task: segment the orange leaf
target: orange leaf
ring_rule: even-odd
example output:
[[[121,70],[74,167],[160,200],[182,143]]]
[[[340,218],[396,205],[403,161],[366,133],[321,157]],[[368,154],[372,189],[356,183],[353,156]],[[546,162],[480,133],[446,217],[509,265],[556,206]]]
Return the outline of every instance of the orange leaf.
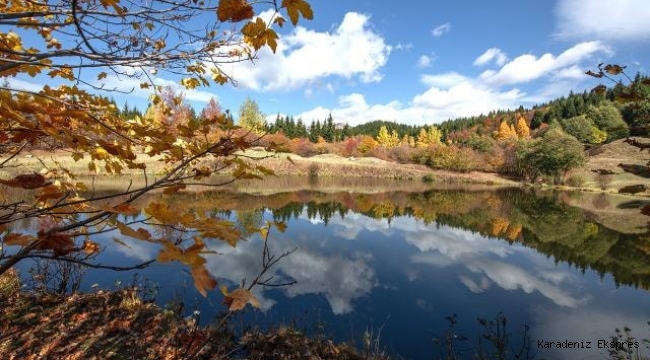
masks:
[[[151,238],[151,234],[147,230],[143,228],[139,228],[135,230],[125,224],[119,223],[117,227],[122,235],[132,237],[141,240],[147,240]]]
[[[250,19],[254,16],[254,12],[253,7],[244,0],[220,0],[218,5],[217,14],[217,18],[222,22],[229,21],[238,22],[243,20]]]
[[[242,288],[238,288],[232,292],[225,294],[225,297],[223,301],[224,305],[226,305],[230,311],[236,311],[241,310],[248,304],[259,309],[260,305],[259,301],[249,290]],[[224,292],[224,289],[221,290]]]
[[[4,236],[3,242],[7,245],[14,245],[25,246],[37,239],[34,236],[30,235],[23,234],[17,233],[9,233]]]
[[[48,200],[57,199],[61,198],[64,194],[59,186],[55,185],[48,185],[48,186],[41,188],[34,197],[40,202],[44,202]]]
[[[123,203],[114,207],[113,210],[118,213],[128,215],[136,215],[140,214],[140,209],[134,207],[129,204],[125,203]]]
[[[159,221],[166,224],[174,224],[179,222],[180,217],[177,211],[171,210],[167,204],[159,203],[151,203],[145,208],[145,212],[149,215],[155,218]]]
[[[217,284],[217,282],[211,274],[207,270],[203,265],[199,267],[193,267],[191,270],[191,274],[193,278],[196,289],[205,297],[207,296],[207,290],[211,290],[215,288]]]
[[[84,243],[83,249],[86,254],[90,255],[95,253],[99,251],[99,245],[96,243],[89,240],[85,240]]]
[[[18,175],[12,179],[6,180],[0,179],[0,183],[12,187],[18,187],[26,189],[34,189],[46,186],[51,184],[51,182],[47,181],[44,176],[36,173],[31,174],[26,174]]]
[[[176,193],[177,192],[186,188],[186,185],[184,184],[180,184],[172,186],[166,188],[163,190],[163,194],[167,194],[167,195]]]

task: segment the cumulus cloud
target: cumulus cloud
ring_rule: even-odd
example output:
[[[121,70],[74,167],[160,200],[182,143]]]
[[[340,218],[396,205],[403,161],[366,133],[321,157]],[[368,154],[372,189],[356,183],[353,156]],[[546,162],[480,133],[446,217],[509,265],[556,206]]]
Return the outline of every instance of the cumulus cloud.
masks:
[[[556,7],[557,25],[554,36],[560,39],[577,39],[626,41],[650,40],[650,8],[646,0],[620,0],[615,2],[604,0],[559,0]]]
[[[451,31],[451,24],[448,22],[435,27],[432,31],[432,35],[435,37],[439,37]]]
[[[529,82],[540,78],[546,75],[552,76],[554,71],[560,71],[584,60],[592,57],[597,54],[610,54],[611,51],[609,47],[598,41],[581,42],[557,56],[547,53],[539,57],[531,54],[522,55],[508,62],[497,71],[493,70],[487,70],[480,75],[479,79],[487,84],[498,86],[509,85]]]
[[[241,86],[258,91],[285,91],[302,87],[331,76],[368,83],[381,81],[382,77],[380,70],[386,63],[392,48],[385,43],[384,39],[371,28],[368,15],[349,11],[344,17],[341,23],[330,32],[318,32],[299,26],[290,33],[280,38],[275,55],[267,48],[259,52],[259,61],[235,63],[225,69]]]
[[[490,62],[494,60],[495,64],[499,66],[503,66],[508,60],[507,55],[497,48],[490,48],[477,58],[475,60],[473,63],[474,66],[481,66],[489,64]]]
[[[368,102],[362,94],[356,93],[339,96],[337,106],[329,108],[320,106],[297,115],[308,121],[325,118],[330,113],[338,120],[354,125],[378,119],[393,120],[418,125],[438,123],[448,119],[484,114],[497,109],[514,109],[521,105],[538,103],[564,95],[581,81],[587,80],[583,73],[584,62],[594,62],[601,57],[612,55],[612,49],[598,41],[581,42],[557,55],[548,53],[540,56],[525,54],[508,61],[504,54],[499,50],[488,50],[474,61],[475,65],[495,64],[498,68],[485,70],[475,78],[455,72],[422,74],[419,82],[427,88],[415,95],[407,102],[394,101],[374,104]],[[519,87],[535,80],[541,81],[534,94],[528,94]]]
[[[370,265],[372,259],[369,255],[361,253],[355,253],[345,256],[340,254],[332,255],[324,255],[318,252],[318,245],[313,242],[305,242],[294,252],[277,263],[266,275],[274,277],[274,281],[281,282],[296,280],[297,284],[281,288],[288,297],[311,294],[319,294],[326,298],[334,314],[344,314],[352,311],[354,300],[367,295],[377,284],[375,271]],[[251,240],[239,243],[235,249],[226,244],[219,244],[211,245],[210,249],[224,255],[208,257],[207,267],[211,273],[233,283],[240,283],[242,279],[253,279],[260,268],[261,242]],[[279,254],[290,251],[296,247],[296,243],[288,239],[277,239],[272,250],[275,254]],[[261,303],[261,308],[266,311],[274,305],[275,301],[266,297],[262,287],[254,287],[254,293]]]

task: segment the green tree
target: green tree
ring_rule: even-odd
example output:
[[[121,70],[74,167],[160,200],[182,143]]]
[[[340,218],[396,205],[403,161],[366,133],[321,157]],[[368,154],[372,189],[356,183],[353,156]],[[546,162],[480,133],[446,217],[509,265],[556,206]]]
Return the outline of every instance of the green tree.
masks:
[[[548,128],[542,136],[517,149],[517,164],[524,174],[534,181],[541,175],[550,177],[553,182],[559,182],[563,174],[572,169],[582,166],[586,163],[586,155],[582,143],[572,136],[565,133],[560,127],[553,125]]]
[[[266,122],[264,114],[261,112],[257,103],[249,97],[247,97],[240,107],[239,113],[238,124],[242,127],[251,131],[259,135],[263,134],[266,130]]]
[[[573,136],[578,140],[583,143],[596,143],[596,137],[593,130],[594,126],[594,121],[590,118],[585,114],[577,116],[570,118],[561,120],[561,125],[565,132]]]
[[[614,104],[610,101],[607,101],[598,106],[590,106],[587,111],[587,116],[592,119],[596,126],[596,127],[608,133],[608,141],[612,141],[618,139],[626,137],[629,135],[629,129],[621,114]]]

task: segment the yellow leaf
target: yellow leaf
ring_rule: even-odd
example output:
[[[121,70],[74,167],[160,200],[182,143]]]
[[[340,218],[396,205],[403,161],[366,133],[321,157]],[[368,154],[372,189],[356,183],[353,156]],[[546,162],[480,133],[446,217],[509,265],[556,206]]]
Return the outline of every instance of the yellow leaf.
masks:
[[[177,211],[170,209],[168,205],[163,203],[158,203],[152,202],[145,208],[145,212],[149,215],[153,217],[162,223],[167,224],[174,224],[179,222],[181,218]]]
[[[303,18],[310,20],[313,19],[313,12],[310,5],[304,0],[283,0],[281,6],[285,8],[292,24],[296,25],[301,14]]]
[[[266,30],[265,37],[266,42],[273,52],[274,53],[276,52],[278,35],[277,34],[274,30],[270,28]]]
[[[256,308],[260,308],[260,303],[256,297],[248,290],[243,288],[239,288],[224,296],[223,304],[227,306],[230,311],[237,311],[241,310],[248,304]]]

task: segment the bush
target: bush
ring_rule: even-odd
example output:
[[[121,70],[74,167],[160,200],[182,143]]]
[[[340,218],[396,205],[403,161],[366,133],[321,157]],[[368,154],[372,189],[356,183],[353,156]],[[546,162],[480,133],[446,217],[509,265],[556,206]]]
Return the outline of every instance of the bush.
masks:
[[[431,145],[427,147],[414,150],[411,157],[414,162],[425,165],[435,169],[442,169],[463,172],[467,172],[475,169],[477,155],[472,149],[464,147],[437,145]]]
[[[312,156],[316,154],[316,152],[314,148],[314,144],[308,140],[304,138],[298,138],[292,140],[290,144],[290,149],[292,153],[299,155],[303,157],[308,157]]]
[[[554,183],[558,183],[564,173],[570,170],[584,165],[586,161],[586,157],[583,145],[575,138],[565,133],[557,126],[551,126],[545,131],[541,137],[530,142],[524,143],[517,147],[516,152],[517,169],[526,177],[533,181],[542,176],[549,176]]]
[[[403,144],[398,146],[391,149],[388,155],[391,160],[403,164],[411,162],[412,154],[412,149],[408,144]]]

